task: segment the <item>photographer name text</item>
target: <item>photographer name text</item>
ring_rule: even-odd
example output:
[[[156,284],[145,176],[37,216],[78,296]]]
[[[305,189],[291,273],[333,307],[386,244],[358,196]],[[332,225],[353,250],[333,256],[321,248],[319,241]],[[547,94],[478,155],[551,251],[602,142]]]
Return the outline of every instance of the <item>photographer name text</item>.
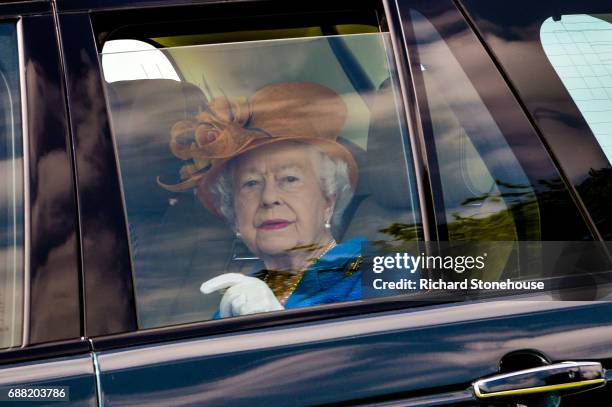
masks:
[[[513,281],[509,279],[502,281],[484,281],[476,278],[457,281],[449,281],[429,279],[425,279],[411,280],[403,278],[397,281],[386,281],[381,278],[373,280],[373,288],[377,290],[478,290],[545,290],[544,282],[540,281]]]

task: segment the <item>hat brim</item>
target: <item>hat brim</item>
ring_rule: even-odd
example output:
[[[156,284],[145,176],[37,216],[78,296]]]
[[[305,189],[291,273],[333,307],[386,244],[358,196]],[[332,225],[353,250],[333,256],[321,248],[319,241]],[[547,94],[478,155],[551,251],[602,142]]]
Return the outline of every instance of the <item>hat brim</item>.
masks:
[[[351,186],[354,192],[358,179],[358,169],[355,159],[348,149],[336,141],[321,138],[305,137],[274,137],[276,138],[259,139],[254,141],[237,155],[218,161],[211,167],[209,171],[203,174],[197,185],[197,196],[204,207],[212,213],[219,217],[223,218],[223,215],[217,210],[211,190],[212,187],[229,162],[241,156],[247,152],[273,144],[286,141],[296,141],[313,146],[333,158],[341,159],[347,164],[349,179]]]

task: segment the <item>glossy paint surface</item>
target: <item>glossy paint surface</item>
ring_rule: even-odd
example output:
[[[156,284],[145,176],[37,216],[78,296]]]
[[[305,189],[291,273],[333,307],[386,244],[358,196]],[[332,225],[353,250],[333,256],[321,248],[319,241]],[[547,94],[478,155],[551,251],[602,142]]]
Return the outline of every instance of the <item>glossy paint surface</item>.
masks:
[[[31,227],[30,280],[30,328],[29,343],[38,343],[79,337],[81,333],[79,262],[79,240],[77,230],[75,199],[66,108],[53,19],[51,14],[33,17],[24,17],[21,22],[23,35],[26,112],[28,133],[29,185]]]
[[[87,355],[63,357],[47,360],[43,362],[30,362],[8,366],[0,370],[0,384],[3,388],[23,386],[67,386],[69,390],[69,402],[51,402],[45,403],[51,405],[58,404],[72,406],[97,406],[95,379],[91,354]],[[4,401],[2,405],[27,405],[29,401],[17,401],[13,403]],[[41,402],[36,402],[35,405],[41,405]]]
[[[63,341],[56,341],[38,345],[33,345],[23,348],[19,348],[11,349],[6,351],[0,352],[0,365],[7,365],[50,358],[56,358],[64,356],[69,356],[87,353],[91,350],[89,343],[80,338]]]
[[[127,231],[114,148],[102,85],[102,79],[93,34],[89,20],[89,15],[59,15],[59,24],[62,34],[62,42],[74,149],[80,219],[85,295],[87,302],[85,313],[86,334],[90,336],[136,330],[136,324]]]
[[[316,404],[410,394],[421,391],[436,393],[439,388],[464,389],[472,380],[496,373],[499,361],[506,353],[519,349],[534,349],[546,355],[553,361],[581,359],[601,360],[609,366],[612,361],[612,329],[609,325],[610,303],[574,305],[568,303],[536,301],[497,302],[437,307],[282,328],[225,335],[204,339],[99,353],[104,402],[135,405],[188,405],[194,403],[209,405],[292,405],[296,399],[302,404]]]

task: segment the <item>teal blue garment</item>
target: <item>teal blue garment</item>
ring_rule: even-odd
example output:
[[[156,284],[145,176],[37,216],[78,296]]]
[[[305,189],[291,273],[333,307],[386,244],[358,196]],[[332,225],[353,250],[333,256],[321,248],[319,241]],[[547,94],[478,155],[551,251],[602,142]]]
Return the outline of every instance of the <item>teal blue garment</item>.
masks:
[[[337,245],[324,254],[319,260],[308,268],[294,291],[287,300],[284,307],[286,309],[357,300],[361,298],[361,270],[347,271],[357,261],[361,254],[362,245],[367,239],[358,237]],[[250,275],[257,276],[261,274],[262,265],[254,268]],[[213,319],[220,319],[218,309],[213,316]]]
[[[287,300],[285,304],[285,309],[350,301],[361,299],[361,270],[357,270],[351,273],[347,272],[348,268],[356,261],[361,254],[361,248],[366,238],[354,238],[332,248],[314,264],[307,269],[295,290]]]

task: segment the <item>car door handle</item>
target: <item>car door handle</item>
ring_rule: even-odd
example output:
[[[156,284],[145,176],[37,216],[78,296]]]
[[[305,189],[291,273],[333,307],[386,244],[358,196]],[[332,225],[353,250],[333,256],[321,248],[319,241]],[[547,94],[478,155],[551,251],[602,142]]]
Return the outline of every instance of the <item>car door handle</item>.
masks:
[[[603,386],[606,381],[605,371],[599,362],[564,362],[503,374],[481,379],[473,383],[473,390],[475,397],[480,399],[496,397],[521,396],[546,392],[584,391]]]

